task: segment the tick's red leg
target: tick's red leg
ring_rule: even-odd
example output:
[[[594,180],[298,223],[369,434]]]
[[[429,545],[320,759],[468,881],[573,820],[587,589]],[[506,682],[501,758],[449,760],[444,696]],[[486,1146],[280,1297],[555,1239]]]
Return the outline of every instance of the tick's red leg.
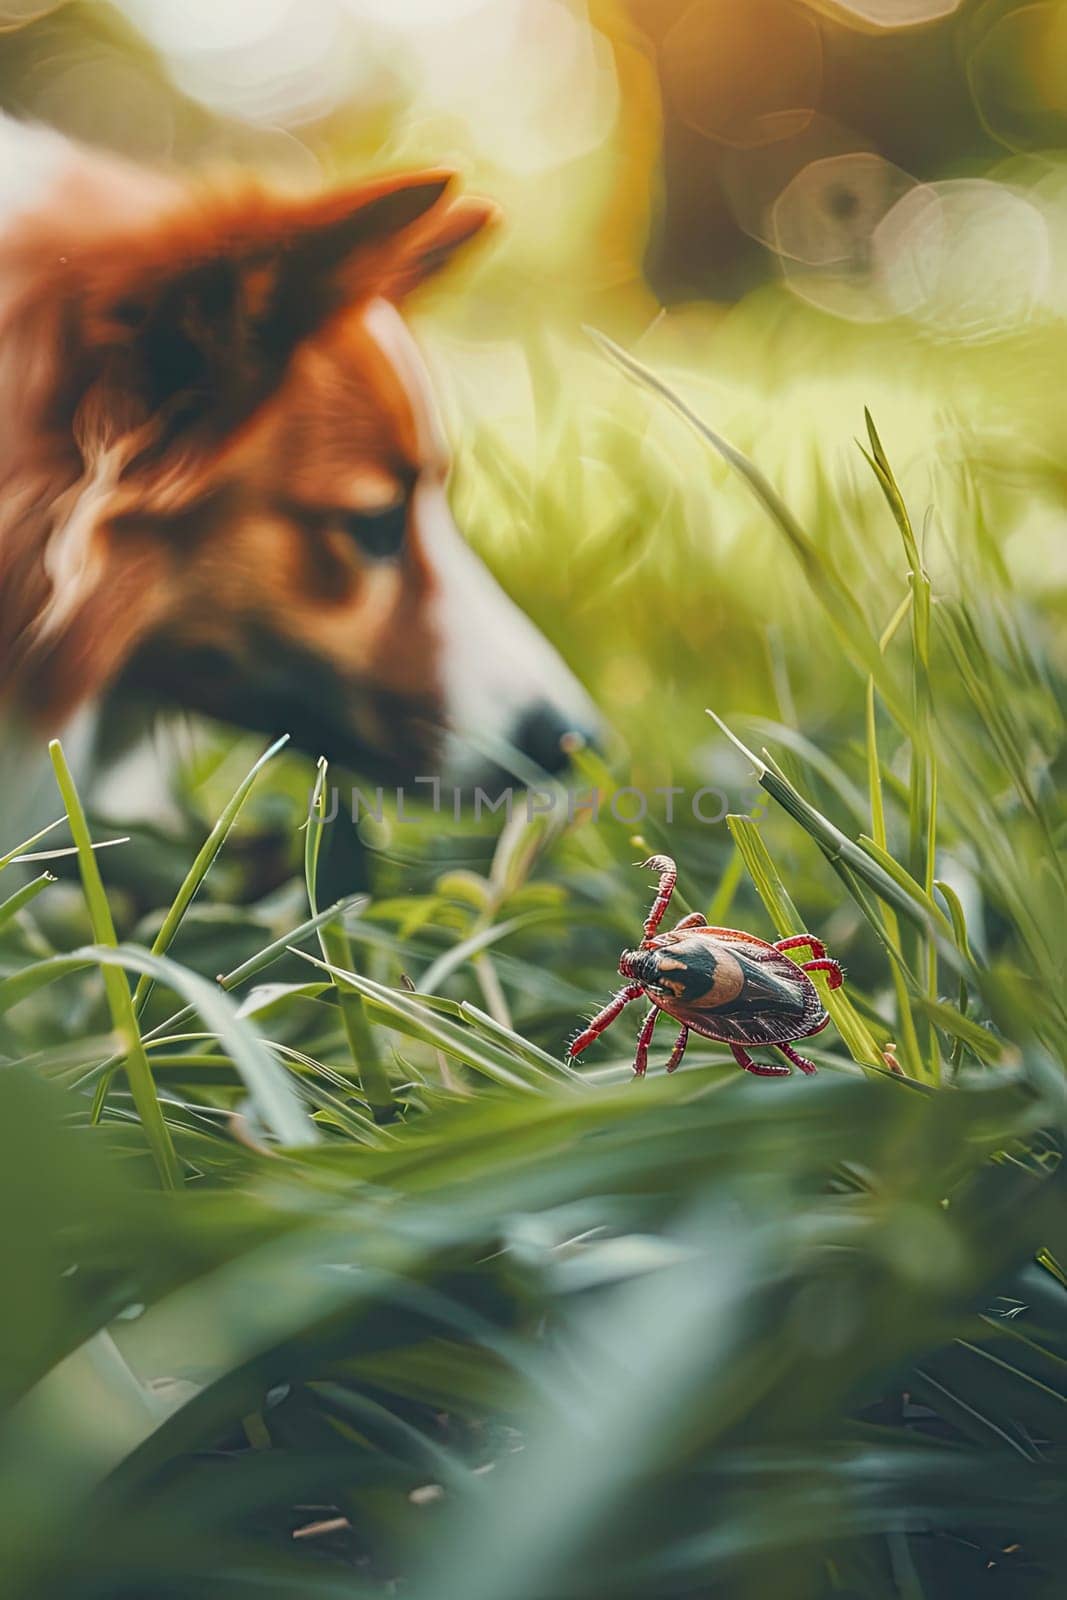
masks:
[[[791,1075],[789,1067],[782,1067],[775,1065],[767,1065],[754,1061],[745,1049],[738,1045],[731,1045],[730,1048],[739,1065],[745,1070],[756,1075],[772,1077]]]
[[[657,895],[644,926],[643,948],[647,946],[654,936],[670,903],[676,885],[677,871],[676,865],[672,858],[664,855],[653,855],[641,864],[642,868],[656,871],[659,875]]]
[[[700,926],[707,926],[707,919],[705,915],[697,910],[683,917],[674,927],[673,932],[689,928],[694,928]]]
[[[783,1055],[806,1075],[814,1075],[817,1069],[814,1064],[791,1049],[790,1045],[782,1043],[775,1046]]]
[[[620,989],[611,1000],[590,1022],[585,1029],[568,1047],[567,1054],[569,1058],[575,1058],[617,1018],[627,1004],[642,995],[644,991],[640,985],[634,984]]]
[[[826,954],[825,946],[821,941],[810,935],[805,933],[783,939],[775,942],[775,948],[783,952],[806,946],[810,948],[813,956],[818,959],[823,959]]]
[[[809,972],[818,971],[825,972],[828,977],[828,986],[832,991],[841,987],[844,981],[844,975],[841,967],[838,962],[830,958],[821,958],[801,963],[802,970]]]
[[[683,1025],[672,1049],[671,1054],[666,1065],[666,1072],[671,1073],[679,1066],[687,1046],[689,1031],[688,1027]]]
[[[659,1013],[659,1008],[653,1004],[642,1025],[638,1038],[635,1056],[634,1069],[635,1075],[642,1076],[646,1074],[648,1062],[648,1054]]]

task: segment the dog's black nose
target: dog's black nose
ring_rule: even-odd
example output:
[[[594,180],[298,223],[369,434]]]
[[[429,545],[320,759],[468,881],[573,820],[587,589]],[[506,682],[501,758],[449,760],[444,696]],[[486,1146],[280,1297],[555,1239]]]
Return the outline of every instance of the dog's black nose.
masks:
[[[547,773],[555,776],[567,766],[574,749],[586,745],[596,745],[599,741],[599,729],[584,719],[568,718],[547,700],[534,704],[519,720],[512,740],[518,750]]]

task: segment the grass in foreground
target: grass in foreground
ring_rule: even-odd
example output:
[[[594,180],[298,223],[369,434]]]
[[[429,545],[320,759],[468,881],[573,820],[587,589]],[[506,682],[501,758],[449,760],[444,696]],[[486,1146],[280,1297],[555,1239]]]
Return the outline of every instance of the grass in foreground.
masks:
[[[668,834],[685,897],[720,922],[824,934],[851,969],[812,1081],[749,1082],[714,1048],[695,1050],[678,1076],[631,1084],[625,1040],[604,1043],[581,1075],[561,1063],[563,1039],[610,988],[616,956],[645,908],[636,852],[669,842],[652,818],[637,846],[626,824],[514,819],[494,841],[394,831],[382,852],[374,901],[317,907],[319,823],[308,824],[302,884],[248,908],[206,897],[226,869],[225,836],[272,775],[243,778],[165,912],[118,935],[73,784],[56,758],[85,893],[39,878],[0,904],[0,1115],[8,1304],[0,1552],[13,1596],[382,1595],[398,1583],[417,1600],[585,1596],[1051,1596],[1067,1559],[1062,1499],[1064,1311],[1058,1166],[1066,1031],[1059,963],[1054,670],[978,536],[956,595],[939,598],[874,426],[868,455],[900,540],[896,585],[853,596],[826,551],[750,476],[802,565],[855,711],[828,749],[812,736],[819,715],[744,720],[716,693],[724,751],[759,782],[761,801],[714,834],[684,822]],[[583,777],[609,794],[619,775],[586,756]],[[713,726],[680,704],[694,745]]]

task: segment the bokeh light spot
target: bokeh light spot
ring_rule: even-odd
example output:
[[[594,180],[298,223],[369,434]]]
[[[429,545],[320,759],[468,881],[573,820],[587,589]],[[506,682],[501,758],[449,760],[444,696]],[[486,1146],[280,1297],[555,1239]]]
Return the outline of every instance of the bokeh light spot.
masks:
[[[774,225],[774,207],[780,196],[805,168],[819,161],[863,153],[864,142],[855,132],[817,113],[800,133],[772,144],[746,149],[731,148],[723,151],[719,164],[719,178],[737,223],[748,234],[772,250],[778,249]]]
[[[495,0],[472,15],[410,32],[409,39],[418,64],[422,102],[450,114],[497,167],[530,178],[588,154],[608,140],[619,112],[618,84],[610,44],[559,0]]]
[[[935,334],[960,339],[980,340],[1001,337],[1029,321],[1047,297],[1051,252],[1047,223],[1041,212],[1027,198],[1004,185],[981,179],[962,179],[917,186],[899,201],[876,229],[873,244],[876,270],[893,310],[909,315]]]
[[[964,0],[805,0],[805,4],[840,21],[883,31],[917,26],[951,16],[961,8]]]
[[[667,94],[685,122],[705,136],[730,146],[755,147],[785,138],[801,130],[813,115],[822,85],[822,44],[816,19],[781,0],[698,0],[675,23],[662,43],[662,67]]]
[[[373,101],[374,52],[356,50],[356,30],[339,0],[204,0],[120,0],[129,18],[168,59],[174,78],[187,93],[219,111],[259,123],[296,125],[323,115],[343,101],[366,92]]]
[[[989,132],[1009,148],[1020,149],[1061,146],[1067,141],[1067,3],[1063,0],[1044,0],[1001,16],[976,46],[968,63],[968,75],[976,107]]]
[[[872,243],[877,226],[904,194],[915,186],[915,179],[874,152],[854,151],[809,162],[785,187],[771,210],[772,245],[780,256],[788,286],[803,299],[838,316],[858,321],[878,321],[889,313],[873,268]]]
[[[879,222],[916,180],[874,152],[856,151],[811,162],[785,187],[772,209],[772,229],[775,248],[781,256],[812,265],[841,264],[858,273],[866,273],[870,264],[870,240]]]

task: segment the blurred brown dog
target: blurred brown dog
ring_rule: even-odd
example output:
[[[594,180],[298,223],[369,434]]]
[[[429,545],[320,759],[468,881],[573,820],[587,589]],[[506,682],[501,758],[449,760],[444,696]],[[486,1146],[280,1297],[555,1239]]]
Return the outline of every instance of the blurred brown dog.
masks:
[[[423,773],[481,782],[486,742],[512,747],[545,770],[562,767],[566,733],[595,728],[595,710],[553,649],[503,593],[455,530],[446,498],[448,455],[420,356],[399,311],[406,297],[491,221],[490,203],[451,196],[451,175],[434,171],[391,176],[306,199],[281,198],[256,188],[199,190],[71,145],[48,131],[0,121],[0,668],[7,712],[31,738],[61,733],[119,685],[265,733],[288,732],[305,749],[397,783]]]

